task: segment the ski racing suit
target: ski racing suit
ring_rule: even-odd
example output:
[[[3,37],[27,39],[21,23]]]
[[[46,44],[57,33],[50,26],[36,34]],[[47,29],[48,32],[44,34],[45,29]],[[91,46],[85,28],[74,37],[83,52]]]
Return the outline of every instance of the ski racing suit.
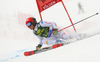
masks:
[[[60,30],[57,26],[55,22],[42,21],[37,24],[36,25],[35,30],[34,28],[33,32],[40,40],[39,46],[40,45],[44,44],[51,45],[55,44],[57,41],[58,40],[63,39],[67,39],[75,37],[77,35],[67,34],[66,34],[62,31],[58,32],[55,36],[55,33],[53,33],[53,29],[57,29]]]

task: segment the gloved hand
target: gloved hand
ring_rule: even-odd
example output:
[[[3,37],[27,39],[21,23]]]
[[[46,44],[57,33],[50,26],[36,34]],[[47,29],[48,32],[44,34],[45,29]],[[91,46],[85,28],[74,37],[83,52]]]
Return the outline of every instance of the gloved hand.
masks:
[[[39,50],[41,48],[37,46],[36,45],[36,50]]]
[[[53,29],[53,35],[57,35],[58,33],[58,29]]]
[[[39,43],[37,47],[36,45],[36,50],[38,50],[43,46],[40,44]]]

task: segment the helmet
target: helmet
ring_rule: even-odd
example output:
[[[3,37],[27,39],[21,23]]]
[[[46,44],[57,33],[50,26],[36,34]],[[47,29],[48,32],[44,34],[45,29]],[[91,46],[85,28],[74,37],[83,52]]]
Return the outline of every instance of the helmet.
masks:
[[[30,17],[26,19],[26,24],[28,27],[32,25],[35,26],[37,23],[36,19],[34,17]]]

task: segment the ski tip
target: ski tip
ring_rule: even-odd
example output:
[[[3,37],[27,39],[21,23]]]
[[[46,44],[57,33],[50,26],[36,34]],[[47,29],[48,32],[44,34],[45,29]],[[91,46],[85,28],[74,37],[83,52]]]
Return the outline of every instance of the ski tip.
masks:
[[[24,56],[29,56],[34,54],[34,51],[27,51],[29,52],[24,52]]]

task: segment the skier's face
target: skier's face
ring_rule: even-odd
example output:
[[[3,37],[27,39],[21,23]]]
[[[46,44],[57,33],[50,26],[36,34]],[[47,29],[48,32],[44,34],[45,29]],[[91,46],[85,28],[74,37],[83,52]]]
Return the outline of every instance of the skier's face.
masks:
[[[28,27],[30,28],[32,31],[35,26],[32,25]]]

